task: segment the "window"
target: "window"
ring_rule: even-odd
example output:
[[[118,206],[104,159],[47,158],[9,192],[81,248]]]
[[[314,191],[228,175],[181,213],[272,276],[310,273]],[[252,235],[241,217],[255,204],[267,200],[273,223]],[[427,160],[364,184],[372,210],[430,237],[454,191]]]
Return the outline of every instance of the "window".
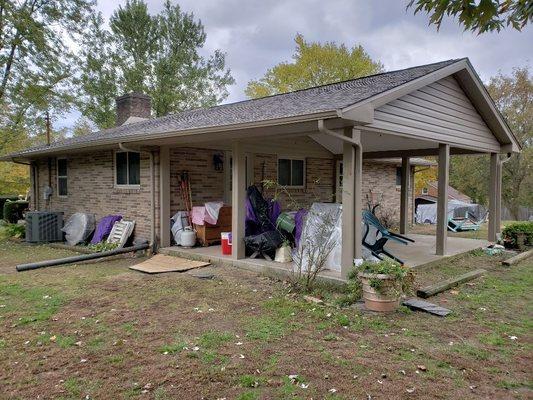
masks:
[[[67,196],[68,192],[67,181],[67,159],[63,158],[59,158],[57,161],[57,186],[58,196]]]
[[[296,188],[303,188],[305,185],[305,159],[298,159],[278,158],[278,183],[281,185]]]
[[[115,182],[117,186],[136,186],[140,185],[140,152],[115,152]]]
[[[397,167],[396,170],[396,186],[401,186],[402,178],[402,174],[401,167]]]
[[[422,194],[423,194],[427,195],[428,193],[428,189],[429,188],[426,187],[422,188]]]

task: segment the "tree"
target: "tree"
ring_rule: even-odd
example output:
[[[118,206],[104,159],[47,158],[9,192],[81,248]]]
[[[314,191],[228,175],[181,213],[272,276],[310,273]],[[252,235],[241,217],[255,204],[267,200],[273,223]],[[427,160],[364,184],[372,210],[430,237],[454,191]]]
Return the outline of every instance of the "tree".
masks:
[[[92,16],[88,27],[82,37],[80,57],[83,61],[79,77],[77,79],[78,92],[77,105],[82,114],[91,120],[100,128],[109,128],[115,125],[115,99],[118,95],[117,80],[117,72],[113,62],[114,55],[110,33],[103,28],[104,22],[101,12]]]
[[[94,0],[2,0],[0,6],[0,154],[6,154],[31,145],[38,141],[44,131],[43,114],[48,110],[57,115],[69,109],[73,102],[72,89],[72,79],[74,72],[75,56],[66,41],[75,40],[84,27],[95,4]],[[2,164],[0,170],[0,191],[4,193],[24,193],[29,184],[27,166]]]
[[[162,11],[157,15],[149,15],[146,3],[142,0],[129,0],[115,11],[109,21],[110,31],[104,30],[102,16],[95,17],[84,35],[80,81],[80,109],[83,115],[91,120],[100,128],[105,128],[115,125],[114,100],[118,94],[130,92],[142,92],[151,96],[155,116],[161,116],[191,108],[212,106],[217,104],[227,97],[228,93],[226,87],[234,83],[229,70],[225,66],[225,55],[218,50],[208,57],[201,56],[198,51],[205,45],[206,35],[201,21],[196,21],[193,14],[183,12],[178,5],[173,5],[167,0]]]
[[[465,29],[479,34],[496,30],[499,31],[506,26],[511,26],[515,29],[521,31],[533,18],[533,6],[530,0],[483,0],[479,1],[471,0],[411,0],[408,4],[407,8],[415,8],[414,14],[424,10],[430,17],[429,24],[435,24],[438,30],[445,15],[448,16],[458,17],[460,23]]]
[[[514,69],[510,76],[506,76],[500,73],[496,76],[491,78],[488,87],[490,94],[512,130],[523,147],[522,152],[513,155],[509,161],[504,163],[502,172],[504,184],[502,188],[502,199],[515,219],[518,217],[519,206],[533,207],[533,81],[528,67]]]
[[[250,98],[256,98],[293,91],[374,74],[383,70],[382,63],[373,61],[360,44],[349,49],[344,44],[338,45],[333,42],[327,42],[323,44],[316,42],[306,42],[302,34],[297,34],[295,38],[296,46],[296,51],[293,57],[293,62],[283,62],[268,70],[262,79],[249,81],[245,93]]]
[[[88,119],[84,117],[81,117],[76,120],[72,130],[72,135],[73,137],[77,137],[84,136],[93,132],[94,131],[93,126]]]
[[[509,210],[514,219],[517,219],[520,206],[533,207],[533,83],[527,67],[514,69],[510,76],[499,74],[491,78],[487,87],[495,103],[523,148],[521,153],[513,154],[509,160],[502,165],[502,200]],[[489,158],[485,155],[480,156],[455,156],[451,158],[450,177],[451,185],[473,198],[477,202],[487,205],[488,191],[488,184],[487,179],[489,168]]]

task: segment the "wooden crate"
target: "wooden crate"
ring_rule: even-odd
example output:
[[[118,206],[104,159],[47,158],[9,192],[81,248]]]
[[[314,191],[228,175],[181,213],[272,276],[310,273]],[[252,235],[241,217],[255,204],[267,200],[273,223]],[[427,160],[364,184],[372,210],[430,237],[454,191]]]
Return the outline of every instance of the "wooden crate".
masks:
[[[197,238],[199,242],[202,246],[208,246],[216,243],[220,243],[221,239],[221,232],[231,232],[232,209],[231,206],[224,206],[220,209],[218,218],[216,226],[205,222],[204,225],[196,225],[195,228],[197,232]]]

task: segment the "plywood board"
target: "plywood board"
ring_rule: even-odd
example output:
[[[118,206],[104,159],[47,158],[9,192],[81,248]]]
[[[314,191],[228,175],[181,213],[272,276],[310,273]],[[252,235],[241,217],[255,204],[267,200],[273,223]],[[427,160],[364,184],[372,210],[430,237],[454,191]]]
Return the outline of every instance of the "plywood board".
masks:
[[[161,254],[157,254],[142,263],[129,267],[130,269],[146,273],[152,274],[170,272],[183,272],[191,269],[203,267],[210,265],[210,263],[206,262],[190,260],[178,257],[170,256]]]

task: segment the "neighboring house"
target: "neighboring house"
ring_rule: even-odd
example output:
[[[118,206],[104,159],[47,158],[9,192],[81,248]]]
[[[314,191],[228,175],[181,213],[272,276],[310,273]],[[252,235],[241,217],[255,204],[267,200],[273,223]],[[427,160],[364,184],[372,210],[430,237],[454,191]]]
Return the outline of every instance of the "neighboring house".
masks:
[[[420,204],[429,204],[436,203],[438,198],[438,181],[428,181],[425,186],[420,189],[415,195],[415,208]],[[448,196],[448,200],[457,200],[466,203],[473,203],[472,199],[468,196],[449,185],[448,186],[447,192]]]
[[[233,259],[244,259],[244,203],[246,186],[269,179],[288,187],[293,197],[302,203],[343,201],[343,220],[342,275],[346,275],[355,258],[361,258],[360,214],[367,192],[382,196],[382,206],[397,211],[404,232],[410,219],[413,194],[408,181],[412,181],[413,165],[426,162],[416,157],[438,155],[440,174],[447,177],[450,154],[491,153],[491,184],[497,194],[500,167],[498,154],[520,151],[519,144],[498,112],[468,60],[460,59],[415,67],[280,95],[188,111],[159,118],[150,118],[150,100],[146,95],[130,94],[117,99],[117,127],[4,156],[3,160],[30,163],[33,209],[65,211],[66,217],[77,211],[95,213],[98,218],[108,214],[120,214],[136,223],[135,235],[144,237],[162,246],[170,246],[170,216],[184,207],[179,191],[180,172],[187,171],[190,177],[193,204],[222,199],[232,205]],[[437,255],[446,252],[446,230],[437,229]],[[44,194],[48,185],[52,187],[52,195],[45,201]],[[493,208],[500,206],[496,195],[490,199]],[[266,197],[274,193],[270,190],[265,190]]]

